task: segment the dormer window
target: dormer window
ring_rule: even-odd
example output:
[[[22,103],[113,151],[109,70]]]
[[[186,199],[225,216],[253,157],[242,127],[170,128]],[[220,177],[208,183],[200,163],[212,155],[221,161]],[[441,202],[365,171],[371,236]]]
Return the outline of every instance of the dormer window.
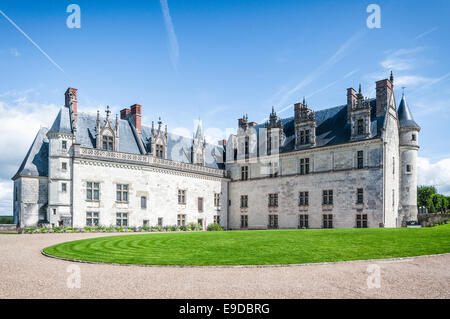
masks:
[[[358,119],[357,124],[357,135],[363,135],[364,133],[364,120],[362,119]]]
[[[303,145],[310,144],[311,136],[309,128],[308,130],[302,130],[299,132],[300,138],[300,145]]]
[[[163,145],[157,144],[156,147],[156,157],[159,158],[164,158],[164,150]]]
[[[103,136],[103,142],[102,146],[103,150],[112,151],[113,151],[113,137],[111,136]]]

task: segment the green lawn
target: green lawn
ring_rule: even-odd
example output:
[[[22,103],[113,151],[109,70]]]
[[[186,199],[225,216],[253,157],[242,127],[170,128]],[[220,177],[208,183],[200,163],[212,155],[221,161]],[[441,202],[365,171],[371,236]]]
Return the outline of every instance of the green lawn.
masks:
[[[45,248],[43,252],[54,256],[79,260],[112,263],[157,265],[253,265],[310,263],[413,256],[450,252],[450,224],[429,228],[360,229],[334,229],[290,230],[207,232],[190,232],[112,236],[68,242]]]

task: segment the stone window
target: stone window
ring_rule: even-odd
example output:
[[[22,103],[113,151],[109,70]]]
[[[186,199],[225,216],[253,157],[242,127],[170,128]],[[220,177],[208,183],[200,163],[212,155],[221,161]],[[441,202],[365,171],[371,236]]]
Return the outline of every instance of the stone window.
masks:
[[[241,180],[248,180],[248,166],[242,166],[241,169]]]
[[[357,154],[357,168],[360,169],[364,168],[364,152],[362,151],[358,151]]]
[[[198,212],[202,212],[204,211],[203,206],[203,199],[202,197],[198,197]]]
[[[359,228],[366,228],[368,227],[368,223],[367,214],[357,214],[356,217],[356,227]]]
[[[177,217],[177,226],[185,226],[186,224],[186,215],[184,214],[178,214]]]
[[[236,148],[234,148],[234,158],[235,162],[237,159],[237,155],[238,153]]]
[[[158,226],[163,226],[163,217],[158,217]]]
[[[278,193],[271,193],[273,194],[269,194],[269,199],[268,206],[271,207],[278,207]]]
[[[308,191],[304,191],[299,193],[299,206],[308,206],[309,204],[309,193]]]
[[[94,226],[98,226],[99,224],[99,213],[97,212],[87,212],[86,215],[86,226],[90,227]]]
[[[310,144],[311,137],[310,130],[300,130],[299,134],[300,138],[299,137],[300,143],[300,145],[303,145]]]
[[[66,162],[62,162],[61,167],[62,170],[65,171],[67,170],[67,163]]]
[[[57,214],[57,210],[56,209],[52,209],[53,215],[56,215]]]
[[[164,158],[164,149],[163,145],[158,144],[157,143],[155,148],[156,150],[156,157],[159,158]]]
[[[412,141],[416,141],[417,139],[417,138],[416,134],[412,134]]]
[[[271,153],[272,145],[272,138],[270,133],[268,133],[267,142],[267,153],[269,154]]]
[[[358,188],[357,191],[357,204],[363,204],[364,198],[364,193],[363,188]]]
[[[124,227],[128,226],[128,213],[116,213],[116,226],[124,226]]]
[[[99,183],[91,182],[87,182],[86,191],[86,199],[89,200],[93,200],[98,201],[99,199]]]
[[[103,142],[102,146],[103,150],[112,151],[114,150],[113,145],[113,138],[112,136],[108,136],[104,135],[102,138],[102,142]]]
[[[240,200],[240,207],[243,208],[248,208],[248,195],[241,195]]]
[[[141,199],[141,208],[143,209],[147,208],[147,198],[144,196],[142,196]]]
[[[116,191],[116,201],[121,202],[128,202],[128,185],[122,184],[117,184]]]
[[[411,173],[412,169],[412,166],[408,164],[407,166],[406,164],[406,171],[407,173]]]
[[[215,193],[214,196],[214,205],[215,207],[219,207],[220,205],[220,193]]]
[[[395,172],[395,157],[392,158],[393,160],[392,164],[393,162],[393,171],[392,172],[394,176]]]
[[[62,183],[61,186],[61,191],[63,192],[67,192],[67,183]]]
[[[271,214],[270,216],[269,214],[269,221],[268,228],[271,229],[278,229],[278,215]]]
[[[392,190],[392,207],[396,206],[395,205],[395,192],[393,188]]]
[[[148,227],[149,223],[149,220],[143,220],[143,227]]]
[[[14,200],[17,201],[18,201],[18,187],[15,187]]]
[[[249,137],[247,136],[245,136],[245,157],[247,158],[249,155]]]
[[[243,229],[247,229],[248,227],[248,215],[241,215],[240,218],[240,228]]]
[[[270,162],[269,165],[269,177],[272,178],[277,177],[278,175],[279,166],[278,168],[278,162]]]
[[[357,135],[363,135],[364,133],[364,120],[362,119],[358,119],[357,124]]]
[[[300,175],[302,175],[309,174],[310,170],[310,159],[308,158],[304,158],[300,159]]]
[[[178,190],[178,204],[184,204],[182,205],[186,204],[186,190]]]
[[[301,229],[305,228],[309,228],[309,219],[307,214],[301,214],[303,215],[299,215],[299,228]]]
[[[63,140],[62,143],[62,148],[63,150],[67,150],[67,141]]]
[[[332,205],[333,203],[333,190],[323,190],[323,200],[322,204],[325,205]]]
[[[333,215],[331,214],[324,214],[323,217],[323,228],[333,228]]]
[[[220,224],[220,216],[219,215],[215,215],[214,218],[214,223]]]

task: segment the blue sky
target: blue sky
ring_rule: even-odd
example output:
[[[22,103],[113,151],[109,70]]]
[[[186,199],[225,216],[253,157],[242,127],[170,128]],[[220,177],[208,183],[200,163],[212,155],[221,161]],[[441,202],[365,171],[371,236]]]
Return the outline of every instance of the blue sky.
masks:
[[[417,122],[421,125],[419,182],[436,185],[443,192],[450,193],[449,107],[450,95],[450,20],[450,1],[440,1],[260,1],[183,1],[167,0],[167,7],[159,0],[133,1],[1,1],[0,10],[19,26],[50,58],[40,51],[1,14],[0,23],[0,146],[4,151],[0,159],[0,214],[9,214],[12,196],[10,179],[20,164],[40,125],[49,126],[64,102],[63,93],[69,85],[78,88],[79,111],[103,110],[108,103],[116,112],[135,103],[143,104],[143,121],[148,124],[160,116],[172,131],[188,134],[194,129],[194,122],[200,117],[211,139],[225,138],[244,112],[249,114],[249,120],[259,122],[267,117],[273,104],[281,117],[293,116],[293,109],[290,105],[306,96],[310,107],[317,110],[346,103],[346,88],[362,85],[363,95],[374,97],[376,80],[388,77],[390,70],[394,72],[398,105],[404,85],[409,105]],[[68,29],[66,7],[72,3],[78,4],[81,10],[81,29]],[[368,29],[366,7],[375,2],[381,9],[381,29]]]

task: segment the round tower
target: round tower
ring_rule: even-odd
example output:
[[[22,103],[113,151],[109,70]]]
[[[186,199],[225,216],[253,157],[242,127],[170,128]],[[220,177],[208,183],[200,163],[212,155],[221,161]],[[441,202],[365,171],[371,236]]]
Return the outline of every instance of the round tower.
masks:
[[[414,120],[406,101],[404,93],[398,109],[398,116],[400,128],[400,181],[400,194],[398,226],[406,226],[407,222],[417,221],[418,208],[417,207],[417,159],[419,146],[418,142],[420,127]]]

